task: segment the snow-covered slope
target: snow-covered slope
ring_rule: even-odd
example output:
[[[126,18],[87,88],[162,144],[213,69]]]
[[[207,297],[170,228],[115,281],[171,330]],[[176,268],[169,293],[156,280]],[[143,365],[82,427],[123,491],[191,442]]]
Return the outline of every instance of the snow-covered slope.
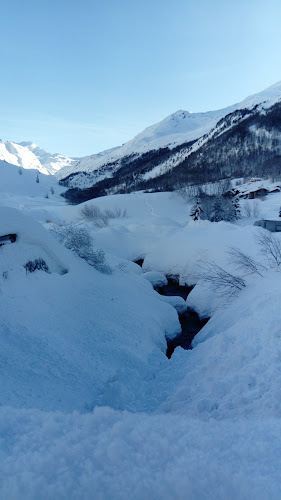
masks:
[[[65,190],[58,183],[57,179],[53,176],[42,173],[38,175],[38,171],[30,168],[26,169],[21,169],[14,165],[7,163],[6,161],[0,160],[0,191],[2,202],[3,203],[4,198],[6,204],[8,199],[12,199],[17,200],[29,197],[32,198],[42,199],[48,195],[49,198],[59,198],[59,193]]]
[[[172,147],[198,139],[211,131],[222,118],[236,110],[240,110],[246,108],[250,110],[257,105],[261,105],[265,109],[271,106],[281,100],[281,82],[278,83],[259,93],[248,97],[241,102],[220,110],[206,112],[204,113],[192,113],[181,110],[174,113],[158,123],[147,128],[130,141],[121,146],[97,155],[93,155],[80,159],[78,162],[65,167],[59,172],[58,177],[62,179],[75,172],[92,172],[103,167],[102,169],[111,168],[111,164],[117,164],[112,167],[119,167],[119,160],[127,156],[134,155],[140,155],[152,150],[156,150],[167,146]],[[102,178],[102,174],[98,178]]]
[[[25,169],[35,169],[44,174],[55,174],[58,170],[77,162],[74,160],[61,154],[51,154],[42,149],[32,142],[23,142],[18,144],[10,141],[4,142],[0,140],[0,160],[4,160],[9,163],[16,165]]]
[[[148,281],[138,276],[140,269],[136,266],[136,274],[128,268],[127,272],[117,270],[111,275],[103,275],[71,252],[60,246],[44,228],[30,217],[24,215],[14,208],[0,207],[0,235],[17,234],[17,242],[0,247],[1,253],[0,274],[1,278],[0,325],[1,362],[0,371],[2,381],[1,404],[22,407],[69,411],[77,410],[87,411],[101,402],[121,409],[135,398],[145,378],[152,377],[153,358],[159,363],[166,361],[165,352],[166,348],[165,335],[174,336],[180,329],[175,309],[161,300]],[[48,271],[38,270],[32,273],[27,272],[25,265],[41,258],[48,267]],[[131,388],[125,389],[123,378],[127,368],[131,373]]]
[[[233,263],[227,262],[226,251],[230,245],[238,245],[256,259],[260,258],[255,236],[259,231],[245,215],[237,224],[188,221],[190,208],[179,196],[169,193],[139,193],[99,198],[94,203],[102,210],[127,209],[127,217],[110,219],[108,226],[100,228],[82,218],[81,206],[59,206],[51,198],[49,211],[56,212],[60,228],[68,221],[90,230],[97,248],[103,248],[113,271],[112,275],[103,275],[60,245],[34,218],[39,213],[32,211],[32,219],[11,208],[0,207],[0,235],[12,232],[19,236],[15,243],[0,247],[0,357],[1,389],[0,426],[1,442],[0,465],[0,498],[17,500],[78,499],[124,500],[128,498],[214,500],[278,500],[280,496],[280,434],[281,430],[280,375],[280,306],[281,296],[280,273],[277,269],[264,270],[263,275],[246,276],[246,286],[230,303],[199,283],[200,263],[210,259],[233,272]],[[165,356],[165,334],[173,334],[178,327],[177,316],[173,308],[161,300],[148,281],[160,278],[159,272],[179,274],[182,280],[195,284],[186,304],[213,316],[196,338],[193,351],[177,348],[170,361]],[[265,201],[247,200],[250,205],[258,204],[261,217],[276,216],[281,203],[281,192],[268,196]],[[25,263],[36,258],[44,259],[50,271],[25,272]],[[128,260],[144,256],[144,270]]]
[[[253,226],[254,218],[243,217],[234,224],[189,220],[190,207],[179,195],[168,193],[142,193],[102,197],[86,203],[111,212],[127,209],[127,216],[111,218],[104,228],[82,217],[81,206],[67,206],[53,197],[46,201],[46,213],[57,216],[57,225],[41,218],[41,195],[25,197],[27,205],[32,200],[39,205],[30,208],[30,218],[21,213],[24,196],[20,194],[20,183],[36,172],[30,171],[18,175],[18,167],[13,167],[20,180],[11,179],[12,194],[1,195],[2,204],[12,203],[20,210],[4,206],[0,207],[0,234],[17,233],[16,243],[0,246],[0,436],[0,498],[18,500],[72,500],[97,498],[103,500],[144,499],[179,500],[187,498],[194,500],[280,500],[280,437],[281,427],[280,364],[281,352],[280,319],[281,286],[279,267],[263,269],[261,275],[245,275],[246,286],[229,300],[200,283],[201,265],[209,259],[234,273],[234,265],[227,257],[228,246],[238,246],[256,260],[263,258],[255,238],[263,230]],[[185,304],[194,307],[202,315],[211,315],[211,319],[196,337],[193,350],[185,351],[178,347],[169,361],[165,356],[165,334],[173,336],[179,325],[175,309],[163,301],[149,282],[162,280],[160,273],[179,274],[181,281],[195,285]],[[46,227],[61,229],[71,222],[74,226],[87,229],[93,237],[95,247],[105,250],[113,274],[102,274],[62,246],[34,218],[46,223]],[[259,217],[276,217],[281,203],[281,192],[276,192],[263,200],[242,200],[241,204],[247,203],[260,212]],[[44,258],[49,271],[26,272],[25,263]],[[129,261],[144,257],[143,269]],[[32,177],[31,187],[40,188]],[[8,174],[12,166],[4,164]]]

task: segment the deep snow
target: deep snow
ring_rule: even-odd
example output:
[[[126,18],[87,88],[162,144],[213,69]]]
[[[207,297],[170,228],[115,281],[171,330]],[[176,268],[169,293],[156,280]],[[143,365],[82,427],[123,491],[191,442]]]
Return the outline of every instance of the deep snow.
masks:
[[[263,276],[245,276],[246,287],[231,301],[205,286],[200,280],[204,263],[211,260],[232,272],[236,272],[227,255],[228,246],[237,246],[256,259],[262,259],[255,237],[263,230],[252,225],[256,217],[244,217],[235,224],[191,221],[189,215],[193,200],[188,205],[175,193],[117,195],[85,202],[117,213],[116,208],[127,211],[126,217],[110,218],[105,228],[83,218],[80,206],[67,206],[59,196],[59,187],[50,176],[40,176],[40,184],[35,183],[35,172],[25,170],[21,177],[17,168],[0,163],[0,170],[0,234],[18,233],[17,242],[0,247],[0,362],[1,380],[0,437],[0,498],[23,499],[112,499],[138,498],[161,499],[280,499],[281,336],[280,329],[281,276],[279,269],[271,268],[263,272]],[[103,249],[113,274],[102,274],[72,252],[61,246],[49,230],[70,225],[87,228],[93,238],[95,249]],[[172,336],[180,330],[176,308],[192,306],[203,317],[211,315],[211,319],[195,338],[193,350],[176,349],[170,361],[165,356],[165,335]],[[158,295],[152,286],[164,281],[163,274],[178,275],[182,284],[195,285],[185,304],[179,299],[168,300]],[[281,202],[281,193],[274,193],[263,200],[246,200],[258,217],[277,218]],[[50,272],[37,271],[27,274],[23,265],[37,258],[45,259]],[[56,192],[47,199],[43,197],[52,184]],[[131,261],[144,258],[142,269]]]

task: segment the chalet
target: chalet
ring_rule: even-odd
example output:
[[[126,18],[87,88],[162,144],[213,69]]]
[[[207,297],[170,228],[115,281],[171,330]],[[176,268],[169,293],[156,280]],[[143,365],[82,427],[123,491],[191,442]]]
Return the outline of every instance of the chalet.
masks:
[[[249,199],[253,199],[259,197],[264,197],[268,194],[269,190],[265,188],[260,188],[249,192],[245,197]]]
[[[258,226],[266,229],[270,231],[271,232],[281,232],[281,217],[280,219],[272,220],[264,220],[266,219],[259,220],[254,223],[255,226]]]

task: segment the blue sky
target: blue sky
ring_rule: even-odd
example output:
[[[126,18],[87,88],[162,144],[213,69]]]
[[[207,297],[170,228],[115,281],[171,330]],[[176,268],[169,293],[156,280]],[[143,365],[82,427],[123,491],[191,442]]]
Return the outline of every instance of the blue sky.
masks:
[[[195,112],[221,108],[234,103],[281,80],[281,0],[172,0],[36,0],[1,2],[1,88],[0,139],[17,141],[30,140],[51,152],[59,152],[72,156],[83,156],[122,144],[147,127],[179,109],[183,109]]]

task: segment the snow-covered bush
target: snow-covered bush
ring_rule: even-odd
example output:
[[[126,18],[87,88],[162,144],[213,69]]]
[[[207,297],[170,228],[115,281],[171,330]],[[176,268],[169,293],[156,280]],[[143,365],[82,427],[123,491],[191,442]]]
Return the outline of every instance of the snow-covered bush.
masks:
[[[105,255],[103,250],[95,250],[93,247],[93,241],[91,236],[85,228],[77,226],[71,224],[63,228],[56,228],[55,231],[63,245],[77,254],[81,258],[87,261],[87,263],[102,273],[107,274],[111,274],[112,270],[105,260]]]
[[[90,221],[97,227],[107,227],[110,219],[118,218],[122,218],[126,217],[127,213],[126,209],[122,210],[117,207],[113,209],[106,209],[103,211],[97,206],[93,204],[86,204],[81,210],[81,214],[85,219]]]
[[[231,199],[225,197],[220,195],[215,195],[201,194],[200,201],[202,209],[201,220],[210,220],[211,222],[228,221],[230,222],[237,219],[237,211]]]
[[[94,225],[98,227],[104,227],[108,226],[109,221],[109,217],[107,216],[97,206],[88,204],[84,206],[81,210],[81,215],[87,220],[93,222]]]
[[[48,265],[46,263],[42,258],[38,258],[40,259],[36,259],[33,261],[28,261],[23,267],[25,268],[26,272],[26,274],[34,272],[36,270],[41,270],[48,273],[49,271]]]

